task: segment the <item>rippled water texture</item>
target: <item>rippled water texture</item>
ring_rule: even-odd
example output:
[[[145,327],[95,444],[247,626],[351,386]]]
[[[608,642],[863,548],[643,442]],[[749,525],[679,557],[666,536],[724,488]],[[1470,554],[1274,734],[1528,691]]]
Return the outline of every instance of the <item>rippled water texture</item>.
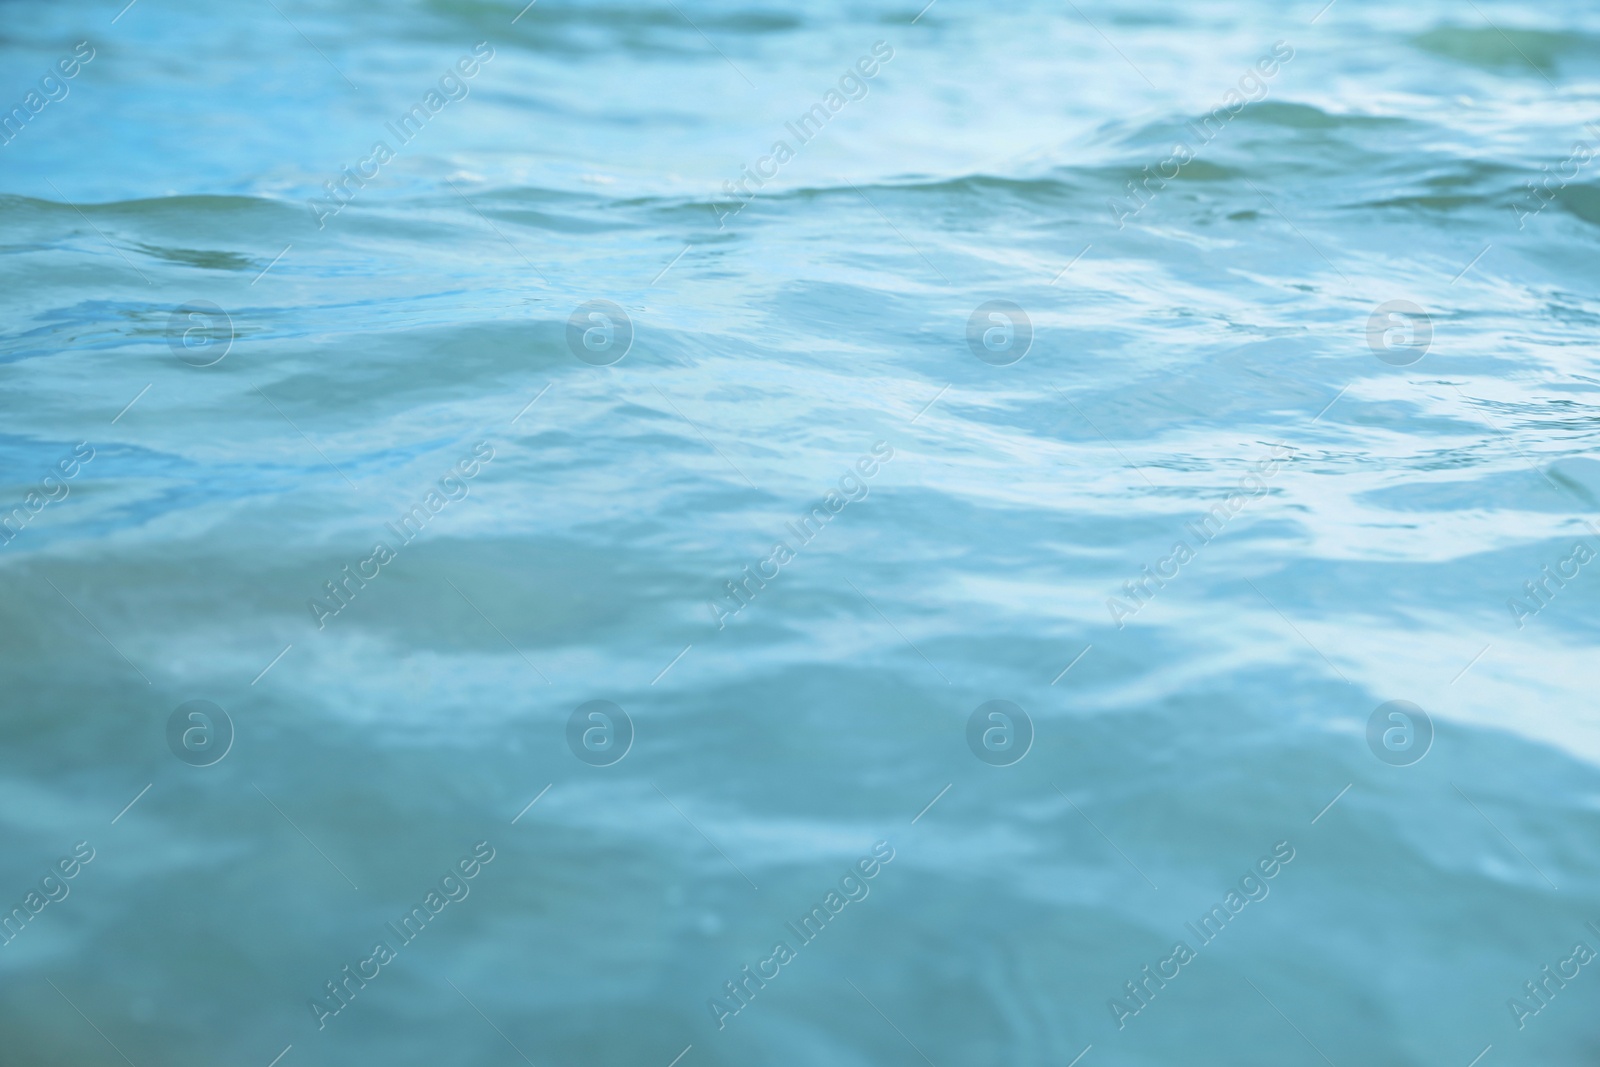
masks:
[[[1600,183],[1600,12],[1579,3],[1288,3],[630,0],[26,4],[0,0],[0,456],[0,692],[0,1061],[7,1065],[1049,1065],[1594,1065],[1600,942],[1600,728],[1594,651],[1600,524],[1594,347]]]

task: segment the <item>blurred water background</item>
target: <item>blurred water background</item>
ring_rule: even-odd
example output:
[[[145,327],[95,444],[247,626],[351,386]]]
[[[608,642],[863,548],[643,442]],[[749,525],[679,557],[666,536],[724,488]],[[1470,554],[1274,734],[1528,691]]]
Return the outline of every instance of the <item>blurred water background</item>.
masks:
[[[1600,11],[1580,3],[1274,3],[667,0],[37,4],[0,2],[0,353],[2,504],[21,516],[0,550],[0,904],[14,919],[0,953],[0,1061],[8,1065],[393,1064],[1147,1065],[1580,1065],[1600,1058],[1592,968],[1563,963],[1600,940],[1600,730],[1594,654],[1600,467],[1595,458]],[[987,700],[1010,700],[1032,720],[1032,749],[1008,767],[976,758],[968,718]],[[585,701],[612,700],[632,721],[631,749],[605,767],[576,758],[568,720]],[[577,359],[567,319],[593,299],[623,308],[633,336],[620,363]],[[1403,767],[1367,739],[1375,708],[1398,699],[1427,714],[1432,748]],[[199,699],[227,712],[232,748],[207,767],[168,737],[175,708]],[[968,322],[990,300],[1024,309],[1024,359],[976,359]],[[1282,841],[1294,856],[1209,944],[1188,930]],[[893,855],[809,945],[788,931],[882,840]],[[493,855],[409,945],[387,931],[483,841]],[[761,989],[711,1004],[783,940],[796,952]],[[735,614],[726,583],[766,572],[780,540],[795,553]],[[1182,940],[1195,954],[1163,987],[1144,979]],[[789,532],[819,502],[829,520],[807,544]],[[421,504],[429,521],[409,542],[389,529]],[[1426,315],[1377,320],[1392,300]]]

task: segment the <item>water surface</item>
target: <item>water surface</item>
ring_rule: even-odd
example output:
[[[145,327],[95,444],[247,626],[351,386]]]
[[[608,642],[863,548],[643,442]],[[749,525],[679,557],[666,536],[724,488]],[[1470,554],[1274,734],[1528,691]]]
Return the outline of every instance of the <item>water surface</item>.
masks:
[[[1600,951],[1600,717],[1593,698],[1600,464],[1595,455],[1600,16],[1580,3],[1015,3],[489,2],[29,5],[6,3],[0,103],[29,115],[0,150],[0,447],[11,536],[0,550],[5,712],[0,724],[0,902],[23,909],[0,953],[0,1059],[21,1064],[647,1064],[1341,1064],[1593,1064],[1600,1045],[1580,943]],[[986,749],[976,709],[1007,700],[1032,724],[1027,754]],[[582,347],[588,301],[616,304],[626,355]],[[622,708],[623,720],[571,719],[590,700]]]

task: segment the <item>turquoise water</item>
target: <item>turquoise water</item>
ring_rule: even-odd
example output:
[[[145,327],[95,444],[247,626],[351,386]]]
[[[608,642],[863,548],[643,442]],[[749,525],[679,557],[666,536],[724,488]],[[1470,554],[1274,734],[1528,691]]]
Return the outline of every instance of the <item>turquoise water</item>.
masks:
[[[1593,349],[1600,154],[1600,12],[1574,3],[1030,3],[496,2],[22,5],[0,5],[0,285],[1,511],[0,1061],[8,1065],[365,1064],[1404,1065],[1593,1064],[1600,919],[1600,720],[1593,681],[1600,494]]]

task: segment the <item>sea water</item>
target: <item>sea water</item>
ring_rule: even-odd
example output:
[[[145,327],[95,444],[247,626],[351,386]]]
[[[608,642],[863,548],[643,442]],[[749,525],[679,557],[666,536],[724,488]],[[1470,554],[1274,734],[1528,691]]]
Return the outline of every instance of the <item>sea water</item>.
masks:
[[[23,4],[0,5],[0,455],[0,682],[0,1060],[8,1064],[678,1064],[1399,1065],[1592,1064],[1600,1051],[1590,956],[1600,948],[1600,731],[1594,646],[1600,500],[1594,344],[1600,184],[1600,14],[1583,3],[1276,3],[669,0]]]

